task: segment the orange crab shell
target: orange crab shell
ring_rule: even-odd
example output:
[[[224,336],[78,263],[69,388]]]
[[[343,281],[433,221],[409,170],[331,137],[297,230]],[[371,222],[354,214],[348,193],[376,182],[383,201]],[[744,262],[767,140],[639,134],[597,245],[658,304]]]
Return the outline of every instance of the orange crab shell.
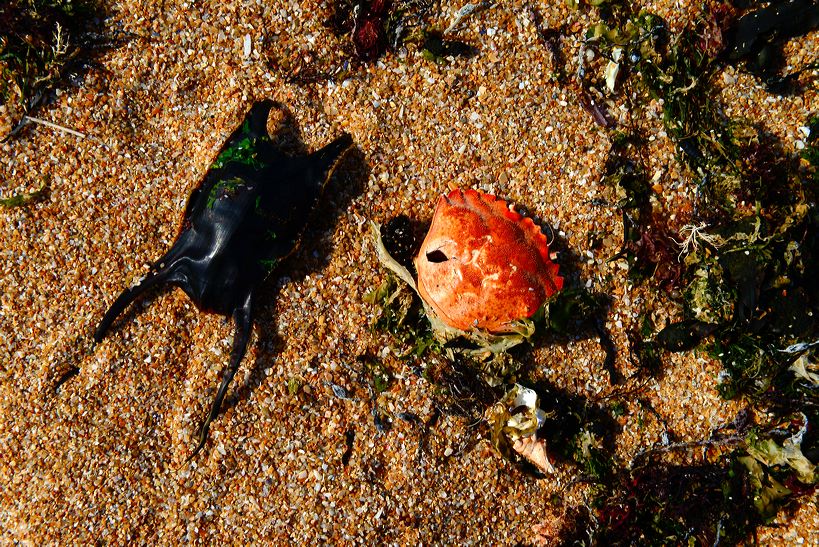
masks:
[[[504,201],[492,195],[473,190],[456,189],[439,199],[429,231],[415,260],[420,295],[446,325],[462,330],[476,328],[495,333],[511,332],[515,321],[532,316],[547,298],[562,288],[563,280],[558,274],[558,265],[551,261],[546,237],[534,222],[516,212]]]

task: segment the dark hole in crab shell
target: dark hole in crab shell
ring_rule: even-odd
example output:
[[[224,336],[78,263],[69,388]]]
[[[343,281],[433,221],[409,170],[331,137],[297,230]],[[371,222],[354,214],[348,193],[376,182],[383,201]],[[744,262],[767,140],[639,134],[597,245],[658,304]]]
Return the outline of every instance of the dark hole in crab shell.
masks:
[[[437,250],[430,252],[426,253],[426,257],[429,262],[434,263],[442,263],[448,261],[449,259],[443,251],[439,250]]]

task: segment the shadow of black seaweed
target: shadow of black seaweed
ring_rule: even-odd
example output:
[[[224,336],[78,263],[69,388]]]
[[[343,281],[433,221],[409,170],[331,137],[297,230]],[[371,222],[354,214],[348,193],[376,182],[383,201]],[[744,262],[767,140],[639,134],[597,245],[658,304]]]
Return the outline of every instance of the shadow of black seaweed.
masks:
[[[577,316],[564,318],[560,319],[560,329],[554,329],[555,317],[549,318],[553,328],[542,329],[534,336],[532,342],[533,346],[559,345],[565,347],[569,342],[596,338],[605,354],[603,361],[599,366],[609,374],[611,384],[618,384],[624,379],[615,366],[616,348],[605,325],[610,308],[610,299],[606,294],[592,292],[586,289],[586,281],[580,277],[581,256],[570,248],[565,239],[546,224],[543,229],[550,241],[549,248],[551,252],[556,252],[561,275],[564,279],[563,289],[555,298],[554,302],[559,303],[563,297],[568,305],[566,311],[574,310]],[[523,363],[529,365],[535,363]]]
[[[300,280],[313,273],[320,273],[329,263],[332,252],[331,242],[327,239],[322,239],[320,235],[329,231],[336,225],[341,214],[364,189],[370,172],[365,155],[357,148],[353,148],[341,159],[328,183],[323,196],[311,214],[305,230],[302,235],[300,248],[290,257],[281,263],[257,293],[256,324],[273,324],[275,317],[274,303],[279,291],[278,279],[285,276],[293,280]],[[283,341],[276,332],[257,328],[257,353],[247,380],[226,399],[222,412],[247,399],[254,390],[260,386],[266,377],[266,372],[283,345]],[[294,139],[289,145],[295,147],[299,144],[297,129],[284,138]]]
[[[601,442],[604,453],[610,454],[614,452],[616,438],[622,429],[610,412],[582,395],[574,394],[555,386],[547,380],[541,380],[530,386],[538,395],[540,408],[545,412],[547,417],[537,433],[538,438],[545,439],[552,460],[564,463],[578,463],[575,456],[579,449],[577,442],[579,435],[585,430]]]
[[[629,471],[624,471],[614,476],[608,492],[596,500],[592,507],[580,508],[567,511],[572,517],[563,521],[561,530],[554,539],[553,545],[574,545],[578,539],[587,539],[592,530],[596,544],[617,546],[625,545],[680,544],[713,545],[724,544],[735,545],[755,537],[756,529],[763,523],[748,492],[751,487],[742,471],[735,468],[735,464],[713,464],[673,465],[655,462],[648,462]]]
[[[788,43],[814,30],[819,22],[819,8],[813,0],[792,0],[788,2],[773,2],[762,8],[755,7],[753,2],[732,2],[737,6],[744,9],[757,8],[745,13],[724,31],[723,39],[725,47],[720,56],[719,61],[732,65],[741,65],[764,84],[768,92],[783,95],[799,95],[817,78],[811,74],[817,65],[814,60],[794,70],[787,62],[785,54],[785,47]],[[799,77],[804,73],[808,73],[808,81],[800,84]]]

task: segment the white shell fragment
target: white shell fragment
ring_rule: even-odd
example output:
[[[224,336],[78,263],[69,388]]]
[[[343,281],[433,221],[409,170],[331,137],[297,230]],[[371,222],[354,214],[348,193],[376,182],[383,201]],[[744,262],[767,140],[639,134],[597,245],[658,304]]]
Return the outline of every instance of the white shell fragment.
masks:
[[[609,91],[613,93],[615,88],[617,76],[619,72],[619,61],[622,56],[622,48],[615,48],[612,52],[612,60],[609,61],[605,69],[605,76],[606,86]]]
[[[535,391],[515,383],[514,389],[509,393],[515,392],[515,397],[511,407],[515,409],[522,407],[526,407],[528,411],[516,413],[507,420],[507,426],[522,432],[530,431],[533,426],[536,431],[545,421],[546,414],[538,407],[538,397]],[[529,434],[534,435],[534,433]]]
[[[487,421],[491,424],[493,445],[502,452],[506,446],[529,461],[544,473],[551,473],[555,470],[549,459],[545,440],[537,438],[537,431],[544,423],[547,417],[546,413],[539,407],[537,393],[533,390],[516,383],[501,401],[487,411]]]

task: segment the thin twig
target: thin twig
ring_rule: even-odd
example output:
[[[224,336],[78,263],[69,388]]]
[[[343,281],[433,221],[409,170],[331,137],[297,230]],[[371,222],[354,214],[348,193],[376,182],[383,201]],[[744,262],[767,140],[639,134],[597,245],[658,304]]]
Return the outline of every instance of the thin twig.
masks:
[[[29,116],[24,116],[23,118],[26,122],[30,122],[42,125],[61,131],[74,135],[80,138],[87,138],[87,135],[78,131],[44,120],[35,117]]]
[[[686,450],[699,447],[709,448],[715,446],[731,446],[739,444],[745,441],[745,437],[739,436],[729,436],[725,437],[689,442],[672,443],[664,446],[641,450],[634,456],[633,461],[650,454],[664,453],[672,451],[682,450]]]

